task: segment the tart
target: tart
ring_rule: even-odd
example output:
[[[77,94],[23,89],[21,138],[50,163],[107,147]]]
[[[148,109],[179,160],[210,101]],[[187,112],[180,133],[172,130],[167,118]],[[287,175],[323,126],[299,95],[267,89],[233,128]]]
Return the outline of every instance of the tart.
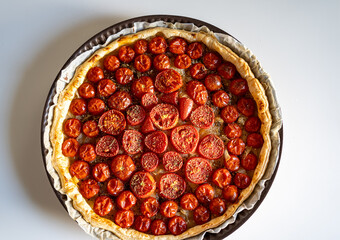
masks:
[[[52,164],[60,176],[63,191],[72,199],[73,205],[92,226],[110,231],[122,239],[183,239],[197,235],[208,229],[217,227],[231,217],[239,206],[247,199],[262,176],[266,168],[271,148],[270,134],[271,118],[264,89],[245,61],[221,43],[211,34],[156,27],[121,37],[95,52],[92,56],[79,66],[71,81],[60,94],[54,113],[50,137],[53,148]]]

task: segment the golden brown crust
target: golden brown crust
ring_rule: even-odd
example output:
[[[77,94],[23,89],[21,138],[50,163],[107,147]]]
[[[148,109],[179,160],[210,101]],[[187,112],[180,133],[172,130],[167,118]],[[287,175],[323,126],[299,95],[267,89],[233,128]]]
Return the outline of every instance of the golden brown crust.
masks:
[[[83,215],[84,219],[94,226],[108,230],[112,232],[122,239],[182,239],[197,235],[210,228],[217,227],[231,217],[239,206],[249,197],[256,185],[263,175],[267,165],[271,148],[271,143],[269,133],[271,125],[271,118],[268,107],[269,105],[264,89],[260,83],[255,77],[247,63],[243,59],[239,57],[227,47],[218,42],[214,36],[203,32],[195,33],[182,30],[163,28],[152,28],[130,35],[124,36],[111,43],[106,47],[99,50],[78,68],[72,80],[62,92],[59,96],[58,103],[54,111],[53,122],[50,135],[53,151],[52,163],[61,178],[62,190],[72,199],[74,207]],[[250,186],[242,191],[237,202],[229,206],[226,212],[221,216],[213,219],[207,223],[190,228],[183,233],[177,236],[170,235],[156,236],[142,233],[132,229],[125,229],[118,226],[112,221],[98,216],[93,211],[91,207],[82,196],[79,191],[77,185],[78,180],[70,175],[69,170],[70,160],[62,154],[61,147],[64,140],[64,135],[62,131],[63,122],[66,118],[71,101],[77,94],[77,90],[84,81],[86,74],[89,69],[97,64],[97,62],[107,54],[119,48],[120,46],[133,43],[137,40],[143,38],[148,38],[157,34],[161,34],[167,38],[174,36],[178,36],[182,37],[190,42],[197,41],[204,43],[209,48],[218,52],[225,60],[234,64],[242,77],[247,80],[250,92],[257,104],[258,110],[258,115],[262,123],[260,130],[264,140],[264,143],[259,156],[259,161],[254,173]]]

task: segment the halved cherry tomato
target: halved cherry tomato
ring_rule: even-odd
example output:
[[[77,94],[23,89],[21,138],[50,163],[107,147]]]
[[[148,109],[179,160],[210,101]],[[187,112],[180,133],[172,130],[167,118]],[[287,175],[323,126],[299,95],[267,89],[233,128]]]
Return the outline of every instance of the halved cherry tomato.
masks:
[[[80,193],[81,193],[84,198],[89,199],[93,197],[98,194],[100,189],[99,185],[95,180],[91,179],[87,179],[87,180],[81,182],[79,188]]]
[[[167,173],[162,176],[159,181],[159,192],[162,197],[169,199],[175,199],[180,197],[184,192],[186,188],[186,183],[184,179],[182,177],[175,173]]]
[[[81,146],[79,149],[79,157],[84,160],[88,162],[95,160],[96,156],[95,148],[94,145],[90,144],[91,143],[87,143],[82,145]]]
[[[81,121],[77,119],[73,118],[71,118],[65,121],[63,129],[65,134],[69,137],[71,137],[75,138],[79,136],[81,129]]]
[[[117,91],[119,92],[115,92],[108,100],[108,104],[111,109],[115,109],[121,111],[122,111],[128,108],[132,103],[132,99],[129,93],[125,91]]]
[[[85,100],[81,98],[77,98],[79,99],[74,99],[72,100],[70,105],[69,110],[72,114],[77,116],[85,114],[87,110],[87,104]]]
[[[151,218],[152,217],[156,215],[159,209],[159,204],[158,200],[152,197],[149,197],[142,201],[140,208],[142,214],[146,216]]]
[[[222,192],[223,196],[225,200],[232,203],[236,201],[238,199],[239,193],[237,187],[234,185],[229,185],[225,187]]]
[[[125,63],[128,63],[132,61],[135,55],[135,54],[134,50],[131,47],[127,46],[123,46],[119,49],[118,54],[118,56],[121,61]]]
[[[197,79],[199,80],[204,79],[207,74],[207,70],[205,66],[201,63],[197,63],[192,66],[191,65],[190,72],[190,76],[191,74],[192,78]]]
[[[253,170],[256,168],[258,160],[257,161],[257,156],[253,153],[249,153],[248,155],[244,157],[241,161],[241,164],[244,169],[248,171]]]
[[[148,110],[152,108],[156,105],[158,104],[158,98],[154,93],[148,92],[150,93],[146,93],[142,96],[141,101],[141,103],[143,106],[144,107]]]
[[[183,97],[179,99],[179,111],[180,117],[183,121],[188,118],[192,110],[193,106],[193,100],[189,98]]]
[[[220,114],[221,118],[227,123],[231,123],[236,121],[238,119],[239,115],[238,111],[235,106],[229,105],[222,109],[222,110]]]
[[[215,198],[210,202],[209,206],[209,210],[210,208],[211,213],[219,216],[223,214],[225,212],[226,208],[226,204],[224,200],[220,198]]]
[[[74,162],[73,162],[70,167],[69,170],[72,177],[78,177],[76,178],[80,180],[84,179],[89,176],[90,172],[90,167],[88,163],[84,161],[78,160]]]
[[[210,184],[206,183],[197,187],[195,191],[195,194],[199,202],[205,204],[210,202],[214,197],[215,192],[214,191],[213,187]]]
[[[188,210],[194,210],[198,205],[198,201],[195,195],[191,193],[187,193],[183,195],[180,201],[180,205],[183,209]]]
[[[151,232],[152,234],[157,236],[158,235],[162,235],[166,234],[167,230],[167,229],[166,225],[164,221],[159,219],[154,220],[151,224]]]
[[[114,82],[112,80],[108,79],[104,79],[99,81],[97,88],[99,94],[104,97],[108,97],[112,95],[116,90],[116,86]]]
[[[170,60],[168,56],[164,54],[160,54],[156,56],[153,61],[153,65],[158,71],[162,71],[163,70],[169,69],[170,65]]]
[[[79,148],[79,144],[77,140],[73,138],[68,138],[70,139],[65,140],[62,145],[62,152],[64,156],[69,157],[75,157],[78,152]]]
[[[240,138],[242,134],[242,130],[240,126],[236,123],[230,123],[224,128],[224,132],[228,138],[232,139],[235,138]]]
[[[253,117],[249,117],[246,121],[244,127],[247,132],[255,132],[259,131],[261,126],[261,122],[259,118],[254,116]]]
[[[153,194],[156,188],[156,183],[153,177],[150,173],[143,171],[139,171],[134,174],[131,178],[130,183],[130,188],[135,195],[140,198],[146,198]]]
[[[201,205],[194,210],[193,214],[193,218],[196,224],[200,225],[205,223],[209,221],[210,217],[210,213],[208,209],[205,207]]]
[[[134,67],[135,67],[137,71],[141,72],[145,72],[149,70],[151,67],[151,60],[149,56],[144,54],[140,54],[142,55],[137,56],[134,62]]]
[[[235,95],[237,96],[241,96],[247,93],[249,89],[248,90],[248,85],[246,80],[241,78],[237,79],[236,79],[230,82],[229,87],[230,92]]]
[[[141,216],[137,216],[134,222],[134,226],[137,231],[143,232],[147,232],[150,228],[151,223],[151,219],[149,217],[143,216],[139,215]]]
[[[163,153],[166,149],[168,145],[168,141],[167,136],[164,132],[160,131],[156,131],[150,134],[145,137],[145,144],[147,148],[156,153]]]
[[[198,42],[196,42],[189,44],[189,45],[187,49],[187,54],[188,54],[190,58],[195,59],[197,59],[203,56],[203,46],[202,44]]]
[[[239,111],[240,112],[244,115],[248,117],[252,116],[254,114],[256,107],[256,105],[254,100],[249,98],[241,98],[237,103],[237,107]]]
[[[236,68],[233,64],[229,62],[224,62],[226,63],[222,63],[217,69],[218,73],[224,78],[228,80],[232,79],[234,76],[236,72]]]
[[[136,54],[142,54],[146,52],[147,51],[148,43],[145,39],[139,39],[141,40],[137,40],[134,45],[134,50]]]
[[[136,168],[134,163],[131,157],[127,155],[118,155],[112,160],[111,165],[111,170],[114,175],[118,178],[123,181],[127,181],[131,176],[133,172],[134,172]]]
[[[224,91],[222,90],[218,90],[220,91],[215,92],[212,97],[212,101],[214,105],[220,108],[226,107],[228,104],[230,100],[230,98],[228,94]]]
[[[177,203],[171,200],[170,200],[163,202],[160,206],[160,213],[165,217],[166,217],[170,218],[175,216],[178,210],[178,206]]]
[[[156,129],[153,124],[151,119],[150,116],[149,117],[148,115],[144,121],[143,126],[142,124],[141,130],[145,135],[145,133],[149,133],[155,131],[156,131]]]
[[[211,52],[206,54],[205,54],[203,58],[203,62],[206,67],[210,70],[216,70],[217,68],[221,63],[221,59],[220,55],[219,55],[215,53]]]
[[[124,85],[130,83],[133,79],[134,76],[132,71],[128,68],[122,67],[123,68],[119,68],[115,73],[115,77],[118,83]]]
[[[86,74],[88,80],[95,83],[104,78],[104,74],[103,70],[99,67],[93,67],[87,72],[87,76]]]
[[[119,146],[118,142],[115,137],[108,135],[107,135],[100,138],[96,145],[96,151],[97,155],[104,157],[113,157],[117,155],[119,151]]]
[[[182,78],[180,74],[176,71],[172,69],[166,69],[168,70],[163,70],[163,71],[157,74],[155,81],[155,86],[158,90],[159,91],[163,93],[169,93],[174,92],[181,88],[183,84]]]
[[[208,135],[203,138],[198,146],[198,150],[199,154],[206,158],[211,159],[217,159],[221,157],[224,153],[224,143],[218,136],[214,134],[209,134],[211,135]]]
[[[227,169],[232,172],[233,172],[237,171],[240,167],[240,161],[238,157],[234,155],[230,155],[230,158],[227,160],[226,160],[224,164]]]
[[[90,120],[86,122],[83,125],[82,130],[84,134],[88,137],[94,137],[98,136],[99,132],[99,128],[97,122],[94,120]]]
[[[110,178],[110,172],[108,164],[104,163],[98,163],[93,167],[92,172],[92,174],[96,181],[100,182],[104,182],[108,179]]]
[[[191,153],[195,151],[199,141],[199,134],[197,130],[197,129],[190,125],[183,125],[175,128],[171,131],[171,140],[172,144],[177,151],[181,153]]]
[[[245,148],[245,144],[241,138],[237,138],[230,140],[227,144],[227,148],[229,153],[236,155],[240,155],[244,152]]]
[[[102,217],[107,215],[112,211],[113,207],[113,202],[111,198],[107,196],[101,196],[97,197],[94,203],[93,209],[95,213]]]
[[[191,65],[191,58],[186,54],[182,54],[177,56],[176,57],[174,61],[175,68],[176,67],[180,69],[186,69],[190,67]]]
[[[196,127],[207,129],[211,127],[214,123],[214,120],[215,118],[213,110],[208,106],[206,105],[204,105],[197,108],[191,113],[190,120]]]
[[[170,93],[166,94],[163,94],[160,98],[160,99],[163,103],[167,103],[175,105],[178,105],[179,100],[178,97],[178,93],[177,91],[175,92]]]
[[[120,65],[120,61],[119,60],[116,56],[112,55],[110,55],[106,57],[105,56],[103,64],[105,69],[109,71],[113,71],[112,72],[118,69]]]
[[[123,228],[127,228],[132,226],[134,221],[134,213],[130,210],[120,210],[116,213],[114,221],[117,225]]]
[[[139,131],[133,130],[126,130],[123,135],[122,140],[122,145],[124,150],[129,154],[135,154],[142,151],[143,149],[143,136]]]
[[[126,113],[127,117],[126,116],[127,121],[131,126],[135,126],[140,124],[144,121],[146,114],[144,108],[139,105],[133,105],[127,109]]]
[[[109,180],[107,184],[107,189],[108,193],[114,196],[116,196],[121,193],[124,189],[124,185],[122,181],[116,178],[112,178],[114,179]]]
[[[150,52],[154,54],[159,54],[164,53],[166,52],[167,44],[166,39],[165,41],[164,37],[159,36],[152,38],[149,42],[148,47]]]
[[[214,184],[221,188],[225,187],[231,183],[232,177],[230,173],[227,169],[223,168],[218,168],[220,169],[215,170],[214,174],[213,172],[212,180]]]
[[[170,172],[174,172],[178,171],[182,168],[183,164],[183,160],[182,156],[178,153],[174,151],[169,151],[163,155],[162,162],[163,160],[163,166],[166,171]]]
[[[156,127],[162,130],[167,130],[172,128],[176,125],[178,121],[179,115],[178,109],[174,106],[169,104],[159,104],[152,108],[152,109],[150,113],[150,117],[152,121]]]
[[[176,37],[170,41],[169,47],[169,51],[175,54],[184,54],[186,52],[187,46],[188,45],[185,39],[178,37]]]
[[[88,110],[90,114],[94,115],[98,115],[102,114],[105,110],[105,108],[106,106],[104,101],[98,98],[92,98],[88,103]]]
[[[187,225],[184,219],[180,216],[175,216],[171,218],[168,223],[168,228],[170,232],[174,235],[178,235],[182,233],[187,229]]]
[[[85,82],[78,88],[78,92],[80,96],[81,97],[87,99],[95,97],[95,89],[92,84],[88,83],[89,82]]]
[[[251,183],[251,179],[248,175],[241,173],[236,173],[236,174],[233,179],[234,183],[239,189],[243,189],[247,188],[250,184]]]
[[[221,87],[222,89],[222,84],[221,77],[219,75],[215,74],[208,74],[210,75],[206,76],[204,83],[206,87],[209,91],[215,91],[220,89]]]
[[[126,190],[119,194],[117,198],[116,199],[116,203],[118,207],[122,209],[127,210],[131,209],[137,202],[137,198],[135,197],[131,191]]]
[[[204,105],[206,102],[208,98],[208,93],[205,87],[201,82],[195,80],[189,82],[186,87],[186,91],[188,94],[190,98],[192,98],[195,103],[199,105]]]
[[[154,91],[154,87],[153,82],[151,78],[147,76],[143,76],[133,82],[131,88],[132,93],[138,98],[140,98],[146,93],[153,93]]]
[[[188,159],[185,165],[185,175],[186,177],[190,182],[198,184],[206,182],[209,178],[212,172],[212,168],[211,164],[207,159],[199,157],[195,157]]]
[[[261,148],[264,142],[262,135],[258,133],[252,133],[248,135],[247,138],[246,143],[247,141],[247,145],[255,148]]]

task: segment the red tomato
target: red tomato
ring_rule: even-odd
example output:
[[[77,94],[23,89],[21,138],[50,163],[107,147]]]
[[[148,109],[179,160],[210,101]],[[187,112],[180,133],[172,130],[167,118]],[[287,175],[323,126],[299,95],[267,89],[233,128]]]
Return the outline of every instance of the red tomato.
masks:
[[[75,138],[79,136],[81,129],[81,121],[77,119],[73,118],[71,118],[65,121],[63,129],[65,134],[69,137]]]
[[[142,54],[146,52],[147,51],[148,43],[145,39],[139,39],[141,40],[137,40],[134,45],[134,50],[136,54]]]
[[[230,173],[227,169],[223,168],[222,168],[215,170],[214,174],[213,172],[212,180],[214,184],[220,188],[226,187],[227,186],[231,183],[232,177]]]
[[[119,208],[124,210],[128,210],[132,208],[137,202],[137,198],[133,195],[131,191],[122,191],[124,192],[120,193],[116,199],[116,203]]]
[[[188,118],[192,110],[193,106],[193,100],[189,98],[183,97],[179,99],[179,111],[180,117],[183,121]]]
[[[230,140],[227,144],[227,148],[229,153],[236,155],[240,155],[244,152],[245,148],[245,144],[241,138],[237,138]]]
[[[162,235],[166,234],[167,230],[167,229],[166,225],[164,221],[159,219],[155,219],[157,220],[153,220],[153,222],[151,224],[151,232],[152,234],[157,236],[158,235]]]
[[[222,109],[222,110],[220,114],[221,118],[225,121],[223,122],[230,123],[234,122],[238,119],[239,115],[239,114],[235,106],[229,105]]]
[[[134,59],[135,54],[134,50],[131,47],[127,46],[123,46],[119,49],[118,53],[118,56],[121,61],[125,63],[129,63],[130,62]]]
[[[198,201],[195,195],[191,193],[187,193],[183,195],[180,201],[180,205],[183,209],[188,210],[194,210],[198,205]]]
[[[201,141],[198,147],[198,150],[199,154],[206,158],[211,159],[217,159],[223,156],[224,152],[224,142],[216,135],[212,134],[204,137]]]
[[[108,97],[112,95],[116,90],[116,86],[114,82],[112,80],[108,79],[104,79],[99,81],[97,88],[99,94],[104,97]]]
[[[122,67],[124,68],[119,68],[115,73],[115,77],[118,83],[124,85],[128,84],[129,83],[133,80],[134,76],[132,71],[128,68]]]
[[[171,218],[168,223],[168,228],[170,232],[174,235],[178,235],[182,233],[187,229],[187,225],[185,221],[182,217],[178,216],[175,216]]]
[[[239,189],[243,189],[247,188],[250,184],[251,183],[251,179],[248,175],[241,173],[236,173],[236,174],[233,179],[234,183]]]
[[[143,136],[139,131],[135,130],[126,130],[123,135],[122,140],[122,145],[124,150],[129,154],[135,154],[143,151]]]
[[[214,197],[215,192],[214,191],[213,187],[210,184],[206,183],[197,187],[195,191],[195,194],[197,198],[200,203],[205,204],[209,203]]]
[[[264,142],[262,135],[258,133],[252,133],[247,136],[247,145],[255,148],[261,148]]]
[[[191,65],[191,59],[188,55],[184,54],[183,54],[176,56],[176,57],[174,61],[175,68],[176,67],[180,69],[186,69],[190,67]]]
[[[119,151],[119,146],[118,142],[115,137],[108,135],[107,135],[100,138],[96,145],[96,149],[95,150],[97,155],[104,157],[113,157],[117,155]]]
[[[186,91],[188,94],[190,98],[192,98],[195,103],[199,105],[204,105],[206,102],[208,98],[208,93],[205,87],[201,82],[197,81],[194,80],[189,82],[186,87]]]
[[[241,161],[241,164],[244,169],[248,171],[253,170],[256,168],[258,162],[257,157],[254,153],[249,153],[248,155],[244,157]]]
[[[236,138],[240,138],[242,134],[242,130],[240,126],[236,123],[230,123],[225,127],[224,132],[228,138],[232,139]]]
[[[84,161],[78,160],[74,162],[73,162],[70,167],[69,170],[72,177],[75,177],[80,180],[84,179],[89,176],[90,172],[90,167],[88,163]]]
[[[109,180],[107,184],[107,189],[108,193],[114,196],[116,196],[121,193],[124,189],[124,185],[122,181],[116,178],[112,178],[114,179]]]
[[[130,210],[120,210],[116,213],[114,221],[117,225],[123,228],[126,228],[131,227],[134,221],[134,213]]]
[[[79,186],[79,190],[83,197],[87,199],[89,199],[93,197],[98,194],[100,189],[99,185],[95,180],[91,179],[87,179],[87,180],[81,182]]]
[[[173,93],[163,94],[160,98],[161,102],[166,103],[172,104],[174,105],[178,105],[179,100],[178,99],[178,92],[171,92]]]
[[[259,118],[257,117],[249,117],[246,121],[244,127],[247,132],[255,132],[259,131],[261,126],[261,122]]]
[[[110,178],[110,172],[108,164],[104,163],[98,163],[93,167],[92,172],[92,174],[95,180],[99,182],[104,182],[108,179]]]
[[[150,134],[145,137],[145,144],[147,148],[156,153],[163,153],[166,149],[168,145],[168,141],[167,136],[164,132],[158,131],[156,131]]]
[[[94,145],[88,143],[81,145],[81,146],[79,150],[79,157],[84,160],[88,162],[95,160],[96,156],[95,148]]]
[[[129,93],[125,91],[117,91],[119,92],[115,92],[108,100],[108,105],[111,109],[115,109],[121,111],[123,111],[127,109],[132,103],[132,99]]]
[[[114,175],[118,178],[123,181],[127,181],[131,176],[133,172],[134,172],[136,168],[134,163],[131,157],[127,155],[118,155],[112,160],[111,165],[111,170]]]
[[[174,172],[178,171],[182,168],[183,164],[183,160],[182,156],[178,153],[173,151],[169,151],[163,155],[162,162],[163,160],[163,166],[166,171],[170,172]]]
[[[84,83],[78,88],[78,92],[80,96],[81,97],[87,99],[95,97],[95,89],[92,84],[91,84],[87,82]]]
[[[224,200],[220,198],[215,198],[210,202],[209,207],[209,208],[212,214],[214,214],[218,216],[222,215],[225,212],[226,208],[226,204]]]
[[[192,78],[197,79],[199,80],[204,79],[207,74],[207,70],[205,66],[201,63],[197,63],[193,65],[190,69],[190,73],[192,77]]]
[[[95,83],[104,78],[104,74],[103,70],[99,67],[92,67],[87,73],[87,79],[90,81]]]
[[[237,79],[236,79],[230,82],[229,87],[230,92],[235,95],[238,96],[242,96],[247,93],[249,89],[248,90],[248,85],[246,80],[241,78]]]
[[[139,171],[134,174],[131,178],[130,183],[130,188],[135,195],[140,198],[146,198],[153,194],[156,188],[156,183],[154,179],[150,173],[143,171]]]
[[[141,213],[146,216],[148,217],[152,217],[156,215],[159,209],[159,204],[158,200],[152,197],[149,197],[142,201],[140,208]]]
[[[178,37],[171,40],[169,46],[169,51],[175,54],[184,54],[186,51],[187,47],[187,43],[185,39]]]
[[[255,113],[256,105],[254,100],[249,98],[241,98],[237,103],[237,107],[239,111],[239,112],[248,117],[252,116]]]
[[[152,108],[156,105],[158,104],[158,98],[154,93],[148,92],[150,93],[146,93],[142,96],[141,101],[142,104],[147,110]]]
[[[131,90],[134,95],[138,98],[140,98],[146,93],[153,93],[154,91],[154,87],[153,82],[151,78],[147,76],[143,76],[138,79],[134,81],[131,87]]]
[[[234,155],[230,155],[230,158],[227,160],[226,160],[224,164],[227,169],[232,172],[234,172],[238,170],[239,170],[240,166],[240,161],[238,157]]]
[[[190,120],[196,127],[207,129],[211,127],[213,125],[215,117],[214,114],[213,110],[208,106],[206,105],[204,105],[197,108],[191,113]]]
[[[143,216],[137,216],[137,217],[134,222],[134,226],[137,231],[143,232],[147,232],[150,228],[151,223],[151,219],[149,217]]]
[[[188,159],[185,165],[185,175],[186,177],[190,182],[198,184],[206,182],[209,178],[211,174],[212,170],[212,168],[211,163],[207,160],[203,158],[198,157],[195,157]]]
[[[236,68],[233,64],[229,62],[226,62],[222,64],[217,68],[218,73],[224,78],[228,80],[232,79],[234,76],[236,72]]]
[[[166,52],[167,44],[166,40],[162,37],[160,36],[158,36],[153,38],[149,41],[148,48],[149,46],[149,51],[154,54],[159,54],[164,53]]]
[[[98,98],[92,98],[88,103],[88,110],[90,114],[94,115],[98,115],[102,114],[105,110],[105,108],[106,106],[104,101]]]
[[[144,134],[149,133],[155,131],[156,131],[156,129],[153,124],[151,119],[150,116],[147,116],[141,128],[141,130]]]
[[[221,63],[221,59],[220,55],[219,55],[215,53],[211,52],[206,54],[205,54],[203,58],[203,62],[206,67],[210,70],[216,70],[217,68]]]
[[[205,207],[204,206],[200,206],[196,208],[193,213],[193,218],[196,224],[200,225],[205,223],[209,221],[210,219],[210,214],[209,210]]]
[[[152,108],[152,109],[150,113],[150,117],[154,125],[158,128],[162,130],[167,130],[173,128],[174,128],[178,121],[179,115],[178,109],[174,106],[169,104],[159,104]]]
[[[116,56],[112,55],[110,55],[106,57],[105,56],[103,64],[105,69],[109,71],[113,71],[112,72],[118,69],[120,65],[120,61],[119,60]]]
[[[62,154],[66,157],[75,157],[78,152],[79,146],[79,144],[77,140],[73,138],[68,138],[70,139],[65,140],[62,145]]]
[[[171,140],[172,144],[177,151],[181,153],[192,153],[195,151],[199,141],[199,134],[197,130],[193,126],[189,125],[182,125],[175,128],[171,131]]]
[[[166,217],[170,218],[175,216],[178,210],[178,206],[177,203],[171,200],[170,200],[163,202],[160,206],[160,213],[165,217]]]
[[[222,84],[221,77],[219,75],[215,74],[209,74],[205,79],[204,83],[206,87],[209,91],[215,91],[220,89],[221,87],[222,89]]]
[[[163,93],[169,93],[174,92],[181,88],[183,84],[182,78],[180,74],[176,71],[172,69],[166,69],[168,70],[163,70],[163,71],[157,74],[155,81],[155,86],[157,89],[159,91]]]
[[[93,209],[95,213],[102,217],[107,215],[112,211],[113,207],[113,202],[111,198],[107,196],[101,196],[97,197],[94,203]]]
[[[159,71],[160,71],[164,70],[169,69],[170,65],[170,60],[168,56],[164,54],[160,54],[158,55],[154,58],[153,63],[154,68],[155,68]]]
[[[180,197],[184,192],[186,188],[186,183],[184,179],[182,177],[175,173],[167,173],[162,176],[159,181],[159,194],[163,197],[169,199],[176,199]]]
[[[98,136],[99,132],[99,128],[97,122],[95,120],[91,120],[86,122],[83,124],[83,126],[82,130],[84,134],[88,137],[94,137]]]
[[[214,105],[220,108],[226,107],[228,104],[230,99],[228,94],[224,91],[222,90],[218,90],[220,91],[215,92],[212,97],[212,101]]]
[[[146,115],[144,108],[139,105],[133,105],[127,109],[126,113],[127,117],[126,118],[128,123],[132,126],[140,125],[144,120]]]
[[[234,185],[229,185],[225,187],[222,192],[223,196],[225,200],[232,203],[236,202],[237,198],[238,200],[239,193],[237,187]]]
[[[135,67],[137,71],[141,72],[145,72],[149,70],[151,67],[151,60],[149,56],[144,54],[140,54],[142,55],[137,56],[134,62],[134,67]]]
[[[85,100],[81,98],[77,98],[79,99],[73,99],[70,105],[69,110],[72,114],[77,116],[84,115],[86,113],[87,109],[87,104]]]
[[[189,44],[189,45],[187,49],[187,54],[188,54],[190,58],[195,59],[197,59],[203,56],[203,46],[202,44],[198,42],[196,42]]]

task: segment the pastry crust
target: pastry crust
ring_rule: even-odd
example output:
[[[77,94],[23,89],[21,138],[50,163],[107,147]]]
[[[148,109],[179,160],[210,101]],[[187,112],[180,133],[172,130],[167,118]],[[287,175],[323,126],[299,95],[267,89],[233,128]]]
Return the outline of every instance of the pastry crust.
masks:
[[[52,163],[60,177],[63,192],[71,198],[74,206],[92,226],[102,228],[110,231],[122,239],[173,239],[179,240],[197,235],[208,229],[216,227],[223,223],[233,215],[238,207],[246,200],[253,191],[256,185],[263,175],[267,165],[271,148],[271,142],[269,133],[271,125],[271,116],[269,112],[269,104],[263,87],[255,77],[246,61],[235,54],[232,50],[218,42],[218,41],[213,35],[202,32],[190,32],[181,30],[157,27],[141,31],[134,34],[124,36],[114,41],[107,46],[96,51],[89,59],[79,66],[73,78],[59,96],[57,105],[54,111],[53,122],[50,134],[50,138],[53,149]],[[242,190],[236,203],[229,205],[225,213],[221,216],[213,219],[202,225],[197,225],[176,236],[172,235],[168,235],[156,236],[142,233],[131,228],[121,228],[112,221],[97,215],[80,193],[77,186],[78,180],[76,177],[72,177],[69,171],[70,160],[62,154],[62,144],[65,137],[63,133],[63,123],[67,116],[69,107],[72,100],[77,94],[77,90],[84,81],[88,70],[92,67],[97,65],[100,59],[124,45],[130,45],[139,39],[146,39],[156,35],[163,35],[166,39],[175,36],[179,36],[190,42],[198,41],[204,43],[208,48],[217,52],[222,56],[224,60],[233,63],[241,76],[248,82],[249,90],[251,94],[256,102],[258,110],[258,116],[262,123],[260,131],[264,139],[264,143],[259,155],[258,164],[254,172],[251,183],[246,189]]]

